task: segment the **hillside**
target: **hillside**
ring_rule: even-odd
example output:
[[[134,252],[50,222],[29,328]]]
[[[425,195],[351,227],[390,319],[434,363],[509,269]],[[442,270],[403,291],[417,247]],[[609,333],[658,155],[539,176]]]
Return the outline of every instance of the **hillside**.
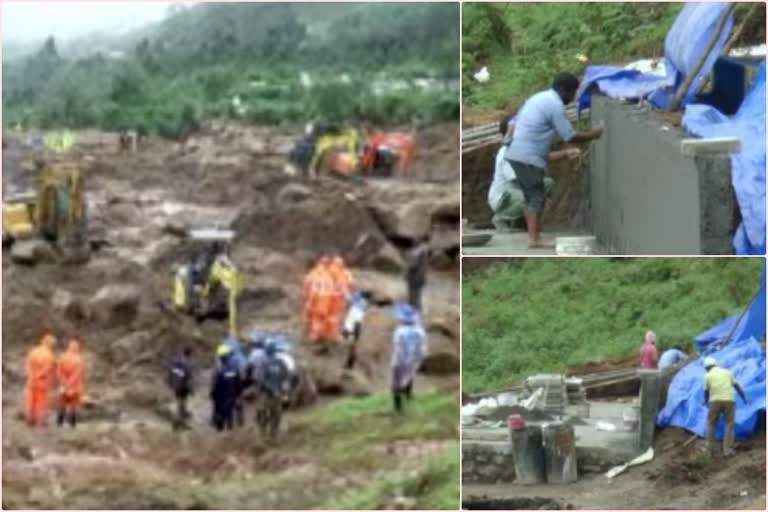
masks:
[[[51,36],[27,59],[3,63],[3,126],[91,128],[114,130],[134,128],[146,133],[175,138],[187,134],[208,118],[234,117],[255,124],[303,123],[312,119],[361,120],[391,124],[459,119],[456,60],[459,52],[458,6],[451,4],[355,4],[316,6],[305,4],[212,4],[174,9],[166,20],[117,38],[90,36],[62,45]]]
[[[662,349],[677,342],[690,350],[694,336],[724,317],[738,311],[748,304],[755,292],[763,263],[761,259],[723,258],[579,258],[564,259],[533,258],[493,263],[465,274],[463,285],[463,336],[462,367],[464,391],[487,390],[515,382],[532,373],[552,371],[631,354],[637,351],[647,328],[657,332]]]
[[[495,120],[501,113],[513,110],[530,94],[548,86],[555,73],[564,69],[580,75],[587,64],[620,64],[639,58],[662,56],[665,36],[682,6],[678,3],[618,3],[584,2],[580,3],[470,3],[463,5],[463,100],[466,108],[464,116],[466,122]],[[747,21],[737,44],[765,44],[765,7],[763,3]],[[483,65],[488,67],[492,78],[482,85],[471,78]],[[735,19],[743,19],[752,4],[738,3]]]

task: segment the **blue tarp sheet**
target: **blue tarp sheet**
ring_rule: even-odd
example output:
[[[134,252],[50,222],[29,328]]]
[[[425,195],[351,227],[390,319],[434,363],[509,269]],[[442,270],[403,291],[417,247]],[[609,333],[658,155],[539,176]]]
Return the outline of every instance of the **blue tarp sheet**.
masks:
[[[730,339],[737,340],[753,337],[759,340],[764,339],[766,332],[766,301],[765,268],[761,277],[761,287],[744,315],[740,312],[730,316],[701,333],[694,338],[697,349],[700,353],[704,354],[725,340],[733,330],[733,334]],[[740,324],[734,329],[737,320]]]
[[[608,96],[616,98],[639,98],[651,95],[651,101],[660,108],[665,108],[675,88],[680,85],[692,69],[714,34],[718,19],[728,4],[728,2],[686,3],[665,38],[665,68],[667,72],[665,77],[628,70],[615,66],[588,66],[577,93],[580,110],[588,107],[590,99],[587,93],[591,85],[596,83],[597,87]],[[709,54],[697,76],[692,83],[684,100],[683,104],[690,102],[702,79],[710,71],[721,52],[733,25],[733,14],[728,19],[720,37]]]
[[[766,354],[761,345],[753,337],[729,343],[721,350],[709,354],[718,361],[718,365],[730,370],[743,389],[750,403],[746,404],[737,396],[735,416],[735,439],[747,439],[754,431],[759,414],[766,409]],[[702,437],[706,436],[706,424],[707,408],[704,404],[704,390],[703,385],[705,374],[703,359],[700,358],[686,366],[676,375],[670,385],[665,406],[657,415],[657,425],[661,427],[674,426],[683,428]],[[722,439],[724,427],[722,417],[715,434],[718,439]]]
[[[766,266],[764,261],[759,284],[759,290],[730,339],[734,340],[724,346],[720,346],[738,320],[740,313],[727,318],[696,337],[696,344],[701,354],[714,357],[718,365],[731,370],[751,403],[746,404],[737,396],[735,419],[735,435],[738,440],[749,437],[754,430],[759,414],[764,414],[766,406],[766,353],[760,342],[766,334]],[[672,426],[681,427],[702,437],[706,435],[706,424],[707,408],[703,404],[705,371],[702,356],[680,370],[670,383],[665,406],[657,415],[657,425],[661,427]],[[722,439],[724,426],[721,418],[716,434],[718,439]]]
[[[759,68],[747,94],[736,114],[728,118],[711,106],[698,104],[688,106],[683,117],[683,126],[694,135],[702,137],[718,137],[731,136],[738,137],[741,142],[741,152],[731,156],[732,182],[737,198],[742,217],[742,221],[734,238],[734,253],[739,254],[766,254],[766,100],[766,64],[764,60]]]

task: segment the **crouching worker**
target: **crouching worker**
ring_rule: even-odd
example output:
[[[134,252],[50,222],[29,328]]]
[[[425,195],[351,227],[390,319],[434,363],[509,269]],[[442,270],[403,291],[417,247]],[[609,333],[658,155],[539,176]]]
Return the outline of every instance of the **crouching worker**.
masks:
[[[66,351],[60,357],[57,366],[57,376],[59,384],[59,397],[60,401],[57,422],[58,426],[63,426],[66,419],[72,428],[76,427],[78,409],[81,404],[83,392],[83,378],[84,371],[82,357],[80,351],[80,342],[74,337],[69,340]]]
[[[210,396],[213,404],[213,420],[214,426],[219,432],[225,429],[232,430],[234,426],[234,415],[240,396],[242,388],[241,374],[231,355],[231,348],[225,344],[221,344],[216,351],[220,361],[213,374]]]
[[[408,304],[398,304],[395,309],[399,324],[395,329],[393,336],[393,348],[391,364],[392,370],[392,389],[395,412],[403,413],[403,398],[410,400],[412,396],[413,380],[426,354],[426,333],[421,325],[418,311]]]
[[[354,368],[357,358],[357,347],[362,329],[362,325],[366,311],[368,307],[368,300],[365,293],[357,291],[352,294],[349,301],[349,306],[343,323],[342,336],[344,340],[349,346],[349,350],[346,363],[345,368],[350,369]]]
[[[178,354],[171,363],[168,373],[168,385],[175,395],[176,403],[176,417],[174,421],[174,430],[185,427],[190,416],[187,405],[187,400],[193,393],[194,388],[191,358],[192,358],[192,348],[186,347],[181,354]]]

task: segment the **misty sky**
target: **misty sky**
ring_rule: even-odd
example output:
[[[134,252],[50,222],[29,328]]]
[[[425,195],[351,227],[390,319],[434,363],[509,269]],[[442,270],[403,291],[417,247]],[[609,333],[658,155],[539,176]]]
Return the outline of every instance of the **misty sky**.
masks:
[[[60,39],[68,38],[96,31],[120,31],[138,27],[149,22],[157,21],[163,18],[169,6],[177,2],[144,2],[128,1],[106,2],[100,1],[78,2],[40,2],[28,0],[24,1],[5,1],[1,2],[2,16],[2,41],[23,41],[38,40],[51,34]]]

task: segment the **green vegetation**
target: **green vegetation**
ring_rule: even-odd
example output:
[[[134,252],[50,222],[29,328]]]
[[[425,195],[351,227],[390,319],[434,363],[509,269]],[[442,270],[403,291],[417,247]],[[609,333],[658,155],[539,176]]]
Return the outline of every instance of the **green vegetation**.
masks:
[[[661,349],[677,343],[692,350],[692,338],[719,320],[744,308],[756,291],[764,260],[756,258],[533,258],[495,265],[465,276],[463,286],[463,338],[462,365],[464,389],[468,391],[491,389],[515,382],[530,374],[558,370],[636,353],[647,329],[656,331]]]
[[[381,475],[362,488],[354,488],[319,508],[364,510],[380,508],[398,494],[417,499],[416,509],[456,509],[459,501],[459,488],[458,395],[431,389],[421,391],[417,389],[414,400],[408,406],[404,417],[393,414],[391,396],[387,393],[379,393],[363,398],[351,398],[338,400],[303,417],[293,430],[296,435],[306,436],[308,445],[317,444],[317,440],[326,440],[317,447],[319,456],[338,471],[370,471]],[[384,466],[381,454],[384,447],[398,441],[408,444],[421,467],[414,472],[404,472],[401,468]],[[440,455],[420,455],[419,451],[430,443],[441,445]],[[345,436],[334,435],[343,431]]]
[[[323,118],[334,121],[364,119],[379,123],[459,119],[456,60],[458,55],[458,5],[452,4],[349,4],[324,6],[296,3],[210,3],[175,9],[164,22],[118,41],[105,40],[102,47],[87,38],[91,52],[86,54],[82,48],[61,52],[51,37],[32,56],[3,63],[3,122],[5,126],[68,127],[75,128],[96,127],[108,130],[132,129],[170,137],[182,136],[194,129],[203,118],[232,117],[255,123],[303,122],[309,119]],[[311,79],[311,87],[301,83],[302,72]]]
[[[354,489],[321,507],[330,510],[334,509],[349,510],[373,510],[380,509],[388,503],[397,492],[405,496],[418,496],[415,503],[409,508],[416,509],[453,510],[459,505],[459,483],[458,478],[460,465],[459,444],[456,440],[455,447],[445,455],[434,458],[426,467],[407,477],[373,480],[368,486],[361,489]]]
[[[409,404],[406,416],[402,418],[394,414],[390,395],[381,393],[364,398],[338,400],[308,416],[303,423],[303,430],[312,435],[322,436],[322,433],[344,431],[346,435],[335,437],[330,441],[330,445],[323,446],[324,458],[358,468],[365,467],[377,468],[378,461],[368,450],[377,444],[402,440],[417,440],[421,441],[455,439],[457,435],[458,400],[455,395],[432,390],[418,392],[417,398]]]
[[[586,65],[577,58],[582,54],[595,64],[619,64],[635,58],[662,56],[665,36],[682,7],[681,3],[580,2],[576,3],[467,3],[463,5],[463,102],[483,111],[513,110],[529,95],[548,86],[555,73],[566,70],[580,75]],[[765,12],[763,8],[742,34],[743,41],[765,42]],[[490,70],[491,80],[483,85],[475,81],[471,76],[485,64]],[[743,18],[751,4],[739,3],[736,12],[737,20]]]

